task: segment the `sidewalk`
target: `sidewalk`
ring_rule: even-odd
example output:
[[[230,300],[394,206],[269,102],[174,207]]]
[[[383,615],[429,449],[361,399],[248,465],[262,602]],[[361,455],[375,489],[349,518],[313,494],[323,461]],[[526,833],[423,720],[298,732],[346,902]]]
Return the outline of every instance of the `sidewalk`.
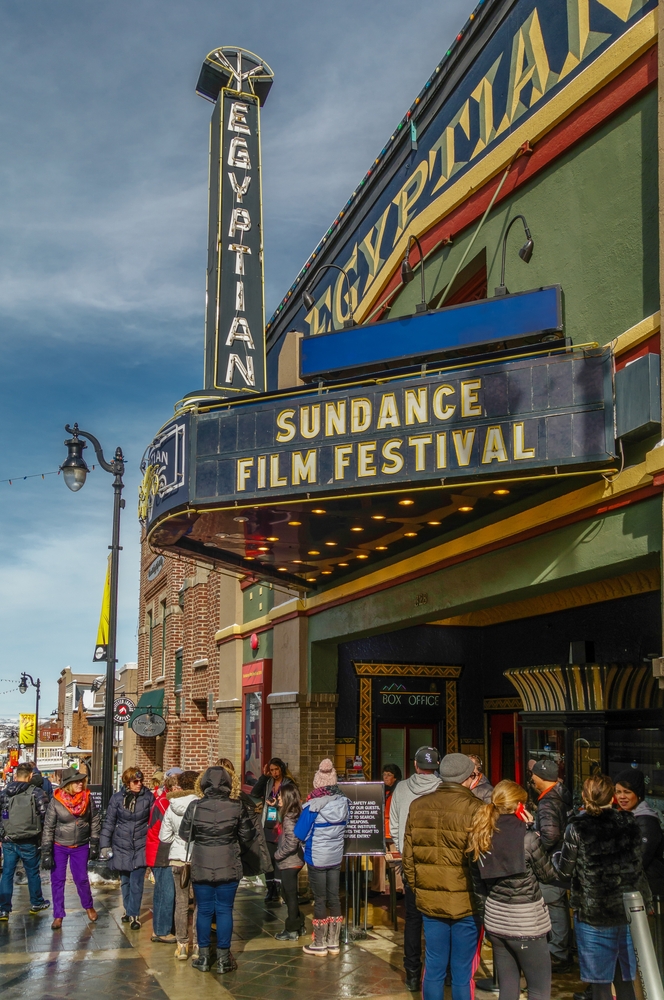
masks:
[[[10,923],[0,923],[0,994],[4,1000],[123,1000],[140,996],[142,1000],[212,1000],[235,997],[239,1000],[288,1000],[370,997],[374,999],[407,1000],[419,996],[405,991],[401,957],[402,934],[389,927],[386,908],[376,904],[370,908],[369,917],[374,926],[367,939],[343,946],[340,957],[323,960],[303,955],[300,944],[274,941],[274,935],[283,929],[284,907],[268,909],[263,905],[263,889],[240,888],[236,901],[233,951],[238,961],[238,971],[228,975],[202,974],[174,958],[174,945],[152,944],[151,902],[152,885],[146,880],[141,931],[133,931],[119,921],[123,911],[119,891],[116,887],[92,887],[99,920],[91,925],[82,911],[73,885],[67,884],[66,903],[68,914],[59,933],[51,931],[52,910],[30,917],[27,887],[17,887]],[[568,998],[579,986],[577,976],[554,978],[553,1000]],[[490,949],[486,949],[477,979],[491,975]],[[490,1000],[491,994],[477,990],[478,1000]],[[44,879],[45,896],[50,897],[49,887]],[[309,918],[311,906],[302,908]]]

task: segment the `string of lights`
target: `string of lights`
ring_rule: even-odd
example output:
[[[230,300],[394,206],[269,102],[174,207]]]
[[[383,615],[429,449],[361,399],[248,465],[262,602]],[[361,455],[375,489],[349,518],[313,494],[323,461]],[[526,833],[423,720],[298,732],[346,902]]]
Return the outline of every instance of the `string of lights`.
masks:
[[[43,480],[48,476],[56,475],[60,475],[61,471],[60,469],[43,473],[20,476],[14,476],[10,478],[0,479],[0,484],[6,483],[11,486],[15,484],[29,479],[40,478]],[[95,467],[93,464],[89,471],[94,471]]]

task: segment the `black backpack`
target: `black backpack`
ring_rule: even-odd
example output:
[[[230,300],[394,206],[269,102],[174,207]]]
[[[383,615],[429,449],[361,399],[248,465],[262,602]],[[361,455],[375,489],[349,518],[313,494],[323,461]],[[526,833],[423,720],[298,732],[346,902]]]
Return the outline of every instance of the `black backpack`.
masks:
[[[30,788],[25,792],[19,792],[8,798],[6,807],[8,815],[2,822],[5,836],[10,840],[17,841],[30,839],[39,836],[42,831],[42,820],[38,808],[34,788]]]

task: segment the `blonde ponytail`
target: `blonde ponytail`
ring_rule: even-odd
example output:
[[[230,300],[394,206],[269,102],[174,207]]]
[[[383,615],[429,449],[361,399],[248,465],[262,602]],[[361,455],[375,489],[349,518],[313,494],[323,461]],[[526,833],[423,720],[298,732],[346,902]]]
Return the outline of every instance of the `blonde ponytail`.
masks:
[[[491,848],[493,838],[500,816],[514,813],[520,803],[527,802],[527,791],[516,782],[508,780],[499,781],[493,790],[491,803],[482,805],[475,813],[469,831],[468,844],[466,851],[474,861],[478,860],[481,854],[487,853]]]

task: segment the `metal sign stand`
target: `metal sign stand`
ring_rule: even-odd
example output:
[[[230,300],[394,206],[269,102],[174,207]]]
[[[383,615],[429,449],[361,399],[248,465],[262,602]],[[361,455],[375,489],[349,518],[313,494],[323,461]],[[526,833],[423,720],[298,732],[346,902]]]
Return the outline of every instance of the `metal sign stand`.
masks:
[[[352,941],[366,939],[368,931],[373,929],[373,925],[368,924],[368,869],[365,862],[371,855],[346,856],[345,885],[345,920],[343,940],[346,945]],[[349,919],[352,908],[352,925]],[[364,912],[361,921],[362,907]]]

